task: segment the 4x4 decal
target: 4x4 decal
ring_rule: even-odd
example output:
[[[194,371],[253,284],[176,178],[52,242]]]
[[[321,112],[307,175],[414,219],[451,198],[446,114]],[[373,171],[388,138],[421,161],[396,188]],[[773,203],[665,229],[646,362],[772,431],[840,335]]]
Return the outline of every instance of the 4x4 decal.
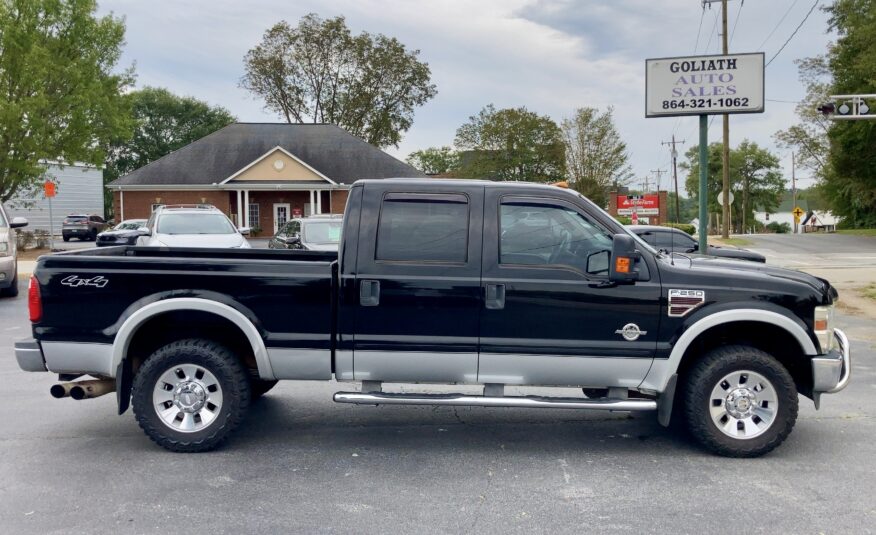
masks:
[[[99,288],[105,287],[109,281],[104,276],[97,276],[89,279],[81,278],[75,275],[70,275],[62,280],[61,284],[72,287],[89,286],[93,286]]]

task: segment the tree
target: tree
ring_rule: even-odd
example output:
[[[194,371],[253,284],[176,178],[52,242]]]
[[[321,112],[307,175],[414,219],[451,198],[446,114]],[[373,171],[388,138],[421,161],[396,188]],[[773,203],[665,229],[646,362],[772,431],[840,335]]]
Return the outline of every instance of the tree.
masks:
[[[774,211],[778,206],[785,189],[785,183],[778,158],[755,143],[745,140],[735,148],[731,148],[729,163],[730,189],[734,196],[734,201],[731,207],[731,218],[737,230],[742,231],[753,224],[755,207],[762,207],[767,211]],[[722,190],[722,177],[721,162],[722,144],[714,143],[708,146],[709,158],[707,204],[710,213],[720,213],[721,207],[718,201],[718,195]],[[699,203],[699,169],[698,146],[693,146],[686,153],[687,161],[682,163],[681,167],[687,170],[686,189],[695,203]]]
[[[116,138],[110,145],[105,163],[104,182],[108,183],[227,125],[237,120],[225,108],[212,106],[195,98],[178,96],[163,88],[146,87],[126,95],[134,125],[132,138]],[[105,197],[107,213],[112,210],[112,194],[107,190]]]
[[[876,15],[876,0],[837,0],[823,9],[829,14],[828,29],[839,36],[824,55],[798,61],[801,78],[807,86],[807,95],[797,108],[801,123],[776,134],[777,140],[797,152],[801,166],[808,168],[819,181],[817,186],[833,213],[841,217],[849,226],[876,227],[876,124],[872,121],[830,121],[819,114],[815,108],[827,101],[830,94],[868,94],[876,92]]]
[[[133,71],[114,72],[121,55],[125,29],[123,21],[110,15],[99,18],[95,17],[96,5],[95,0],[3,0],[0,4],[0,147],[0,202],[7,201],[21,191],[32,190],[38,186],[45,171],[43,162],[47,160],[63,163],[81,162],[97,165],[103,164],[106,147],[110,139],[123,138],[130,130],[128,106],[121,93],[133,83]]]
[[[283,21],[279,22],[266,32],[261,43],[247,53],[244,59],[246,73],[240,82],[241,86],[264,100],[266,108],[280,114],[288,123],[333,123],[379,147],[398,145],[402,135],[412,124],[414,109],[435,96],[437,87],[430,83],[431,72],[427,64],[418,60],[419,50],[410,51],[395,38],[364,33],[353,37],[342,16],[324,20],[312,13],[302,18],[296,28]]]
[[[406,158],[407,163],[429,175],[445,175],[455,170],[459,165],[459,154],[449,146],[444,146],[440,147],[431,147],[426,149],[413,152]]]
[[[600,206],[607,204],[609,190],[628,183],[632,175],[626,144],[622,141],[613,121],[613,107],[601,113],[595,108],[586,107],[577,109],[573,117],[562,122],[562,129],[565,146],[566,166],[570,186]]]
[[[565,149],[560,128],[547,116],[540,116],[524,107],[496,110],[491,103],[456,131],[455,145],[461,150],[459,176],[466,178],[480,178],[542,182],[563,180],[565,173]]]

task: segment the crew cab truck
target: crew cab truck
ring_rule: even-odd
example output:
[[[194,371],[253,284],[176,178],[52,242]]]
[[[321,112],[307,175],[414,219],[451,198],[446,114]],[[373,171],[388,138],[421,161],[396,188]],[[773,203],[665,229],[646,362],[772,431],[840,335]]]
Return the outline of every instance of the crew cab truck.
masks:
[[[597,206],[576,192],[546,185],[455,180],[391,179],[356,182],[350,191],[338,254],[302,251],[116,247],[68,252],[39,258],[28,292],[33,338],[16,343],[15,350],[21,369],[60,374],[52,395],[85,399],[115,391],[120,415],[132,404],[137,421],[149,437],[170,451],[193,452],[214,449],[242,420],[251,401],[282,380],[361,382],[361,389],[335,393],[335,402],[371,405],[413,404],[654,411],[662,425],[678,418],[707,449],[728,456],[759,456],[778,446],[793,429],[800,393],[819,404],[822,394],[840,391],[850,379],[850,347],[846,336],[832,325],[836,290],[826,281],[798,272],[748,262],[663,255],[637,238]],[[483,395],[384,393],[385,383],[483,384]],[[505,396],[505,385],[582,388],[581,397]]]

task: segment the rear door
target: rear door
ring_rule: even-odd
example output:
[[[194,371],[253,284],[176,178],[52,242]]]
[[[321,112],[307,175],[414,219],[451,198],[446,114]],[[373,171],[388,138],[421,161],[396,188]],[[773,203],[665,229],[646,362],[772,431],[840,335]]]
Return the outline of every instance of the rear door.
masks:
[[[485,237],[482,282],[486,298],[481,314],[479,382],[486,383],[636,387],[646,375],[655,353],[659,319],[660,285],[655,269],[648,280],[629,285],[612,285],[606,278],[613,234],[569,197],[540,192],[520,196],[519,190],[488,188],[485,202]]]
[[[359,230],[353,359],[354,379],[408,382],[474,383],[477,379],[478,351],[478,321],[482,302],[480,285],[482,230],[483,186],[449,186],[445,183],[438,187],[418,186],[405,188],[402,184],[391,190],[379,184],[365,186],[362,205],[377,217],[362,218]]]

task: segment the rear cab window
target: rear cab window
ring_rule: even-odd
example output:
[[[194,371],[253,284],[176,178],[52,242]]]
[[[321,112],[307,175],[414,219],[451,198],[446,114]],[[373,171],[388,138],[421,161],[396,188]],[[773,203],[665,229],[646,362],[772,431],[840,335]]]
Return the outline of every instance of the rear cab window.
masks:
[[[469,200],[465,195],[450,193],[446,194],[390,193],[385,196],[381,206],[377,234],[375,260],[381,262],[426,262],[465,263],[467,259],[469,224]]]

